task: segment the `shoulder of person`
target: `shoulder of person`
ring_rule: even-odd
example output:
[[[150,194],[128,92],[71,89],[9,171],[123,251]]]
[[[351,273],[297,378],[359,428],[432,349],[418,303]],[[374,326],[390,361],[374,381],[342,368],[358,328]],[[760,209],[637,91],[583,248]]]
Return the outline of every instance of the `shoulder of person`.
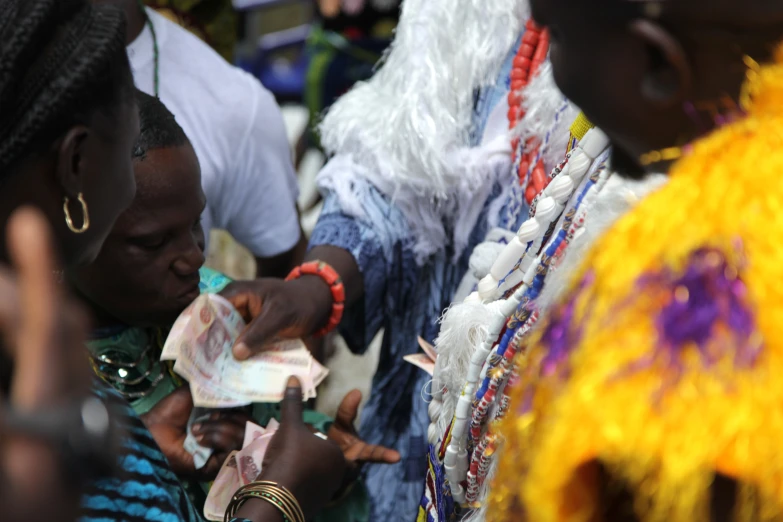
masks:
[[[225,128],[221,124],[246,131],[259,116],[271,110],[279,110],[273,95],[263,86],[259,80],[247,72],[229,63],[206,43],[184,28],[160,14],[152,13],[156,25],[166,24],[167,37],[160,50],[161,68],[169,68],[169,72],[163,71],[162,74],[173,74],[179,84],[178,90],[182,96],[198,101],[200,111],[208,114],[209,122],[221,130]]]

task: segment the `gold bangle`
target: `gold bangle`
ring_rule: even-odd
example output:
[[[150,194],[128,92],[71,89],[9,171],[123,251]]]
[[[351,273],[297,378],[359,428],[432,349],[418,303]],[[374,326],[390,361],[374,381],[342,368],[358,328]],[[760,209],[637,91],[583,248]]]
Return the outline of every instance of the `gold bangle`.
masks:
[[[231,500],[224,516],[224,522],[227,522],[235,517],[236,513],[247,500],[251,498],[256,498],[272,504],[280,511],[284,518],[285,522],[306,522],[302,509],[294,495],[286,488],[270,481],[257,481],[248,484],[239,489],[234,495]]]
[[[280,491],[276,488],[262,486],[257,490],[252,493],[259,495],[265,499],[273,502],[282,510],[290,522],[304,522],[304,516],[299,517],[300,508],[297,501],[291,497],[283,496],[279,495]]]

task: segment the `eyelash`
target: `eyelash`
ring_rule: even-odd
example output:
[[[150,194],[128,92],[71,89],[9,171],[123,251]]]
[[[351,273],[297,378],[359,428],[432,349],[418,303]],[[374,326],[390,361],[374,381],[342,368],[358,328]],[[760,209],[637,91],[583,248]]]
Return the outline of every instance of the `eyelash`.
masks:
[[[140,242],[139,246],[146,250],[153,251],[155,251],[161,248],[165,243],[165,238],[162,238],[154,243],[151,243],[153,244]]]
[[[136,245],[141,248],[150,251],[155,251],[159,249],[165,245],[166,241],[166,237],[162,237],[154,243],[147,242],[143,239],[135,241]],[[201,226],[202,222],[201,216],[192,224],[192,230],[195,231]]]

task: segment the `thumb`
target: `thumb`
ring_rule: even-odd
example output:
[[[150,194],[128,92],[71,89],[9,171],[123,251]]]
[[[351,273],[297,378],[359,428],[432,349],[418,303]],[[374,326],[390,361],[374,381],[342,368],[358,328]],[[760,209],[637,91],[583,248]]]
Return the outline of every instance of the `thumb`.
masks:
[[[277,314],[267,313],[264,309],[259,315],[250,322],[238,338],[233,349],[233,354],[236,359],[242,361],[264,351],[270,346],[269,341],[276,337],[279,331],[287,326]]]
[[[248,324],[238,338],[233,349],[233,355],[238,360],[245,360],[256,354],[263,352],[270,345],[270,341],[280,336],[281,332],[291,326],[289,321],[278,307],[266,306],[265,300],[258,293],[251,290],[245,290],[244,292],[234,294],[230,300],[237,309],[244,310],[243,314],[248,322]]]
[[[352,427],[356,419],[360,402],[361,402],[362,396],[361,392],[357,389],[350,392],[344,397],[338,409],[336,416],[336,421],[341,424]]]
[[[281,426],[303,425],[303,421],[302,416],[304,407],[303,402],[302,385],[297,377],[292,376],[288,378],[287,385],[281,405]]]

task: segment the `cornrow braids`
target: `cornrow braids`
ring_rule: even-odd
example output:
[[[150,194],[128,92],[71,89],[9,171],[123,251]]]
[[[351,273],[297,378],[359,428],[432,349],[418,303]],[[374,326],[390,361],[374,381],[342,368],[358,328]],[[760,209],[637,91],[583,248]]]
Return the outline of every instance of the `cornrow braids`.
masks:
[[[187,136],[172,114],[160,99],[146,94],[136,89],[136,99],[139,111],[140,130],[139,135],[133,149],[133,159],[144,159],[148,151],[161,148],[178,147],[189,143]]]
[[[0,0],[0,77],[0,182],[8,167],[25,156],[48,145],[74,125],[87,124],[95,111],[109,111],[124,101],[132,101],[132,79],[125,49],[124,19],[120,11],[110,6],[95,6],[87,0]]]

